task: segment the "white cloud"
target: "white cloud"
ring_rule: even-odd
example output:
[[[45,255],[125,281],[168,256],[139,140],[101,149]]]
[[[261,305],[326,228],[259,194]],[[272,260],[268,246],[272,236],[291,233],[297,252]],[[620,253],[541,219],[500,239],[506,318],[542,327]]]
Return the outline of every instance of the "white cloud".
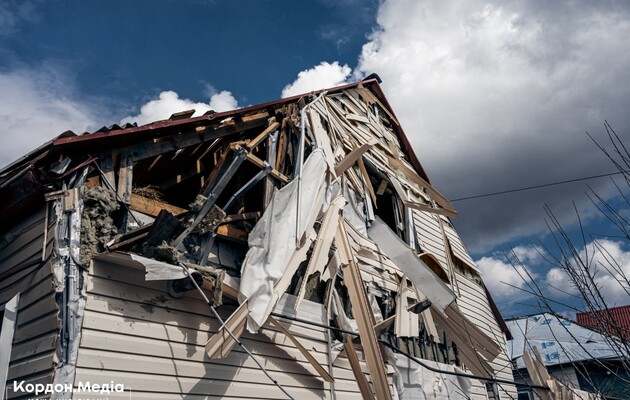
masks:
[[[524,263],[531,264],[540,262],[543,258],[541,254],[545,251],[536,246],[530,245],[532,246],[518,246],[512,249],[512,251],[519,260]]]
[[[590,273],[594,275],[594,281],[608,306],[624,305],[628,303],[628,294],[626,290],[630,290],[628,282],[630,278],[630,251],[620,242],[607,239],[600,239],[586,245],[588,252],[581,248],[579,254],[582,260],[589,260]],[[553,267],[547,271],[544,282],[545,291],[550,297],[566,298],[570,296],[581,296],[573,282],[563,268]],[[586,276],[579,268],[577,272],[581,280],[585,280]],[[577,266],[576,260],[572,260],[572,265]]]
[[[98,119],[86,103],[77,101],[71,90],[72,85],[60,76],[58,71],[51,69],[37,71],[24,69],[5,72],[0,72],[0,92],[5,100],[0,108],[0,136],[2,143],[0,147],[0,166],[6,165],[52,138],[67,130],[72,130],[79,134],[93,127]]]
[[[237,101],[229,91],[213,92],[208,103],[196,102],[188,99],[182,98],[174,91],[164,91],[159,94],[158,99],[151,100],[141,106],[139,114],[134,116],[128,116],[122,119],[120,123],[137,122],[140,126],[148,123],[169,118],[174,113],[188,110],[195,109],[195,116],[200,115],[210,110],[214,110],[218,112],[226,111],[234,109],[238,107]]]
[[[628,291],[630,291],[630,286],[627,281],[630,280],[630,251],[621,242],[607,239],[600,239],[588,245],[590,253],[593,257],[592,262],[592,267],[595,272],[595,281],[609,306],[618,305],[624,305],[628,303]]]
[[[332,63],[323,62],[312,68],[299,72],[295,81],[287,85],[283,88],[281,96],[284,98],[317,90],[338,86],[346,83],[352,71],[348,65],[341,65],[336,61]]]
[[[355,73],[356,78],[374,72],[381,76],[385,92],[433,183],[450,198],[479,194],[607,172],[613,169],[583,132],[601,133],[605,118],[620,132],[630,131],[630,115],[626,112],[630,99],[630,86],[619,84],[626,80],[630,62],[626,38],[630,36],[630,8],[622,3],[586,1],[547,3],[542,8],[536,1],[514,1],[460,0],[445,2],[421,2],[410,0],[386,0],[380,6],[377,19],[378,26],[364,46]],[[461,216],[458,226],[470,249],[481,252],[512,239],[546,232],[541,204],[548,203],[560,219],[573,223],[571,200],[578,200],[578,208],[586,205],[583,183],[553,188],[456,203]],[[609,181],[589,181],[604,196],[609,195]]]
[[[515,299],[520,299],[528,296],[528,294],[517,288],[525,289],[529,280],[525,266],[516,264],[513,266],[506,260],[501,260],[498,256],[484,257],[475,262],[483,274],[483,282],[487,285],[488,289],[498,300]]]
[[[575,295],[578,293],[575,287],[564,270],[558,267],[549,269],[546,275],[545,280],[548,285],[548,289],[547,292],[556,296],[563,297],[567,295]]]

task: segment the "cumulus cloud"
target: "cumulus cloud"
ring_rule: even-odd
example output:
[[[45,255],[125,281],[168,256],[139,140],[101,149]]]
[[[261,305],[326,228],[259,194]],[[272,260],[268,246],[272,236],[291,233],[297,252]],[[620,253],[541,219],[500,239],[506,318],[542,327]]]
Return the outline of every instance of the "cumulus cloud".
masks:
[[[550,303],[553,308],[564,309],[566,303],[577,308],[583,307],[582,296],[567,273],[563,268],[555,267],[550,268],[545,259],[535,247],[526,247],[520,246],[513,249],[513,255],[517,256],[521,263],[515,263],[516,269],[501,254],[497,253],[482,258],[476,262],[483,274],[483,279],[491,293],[499,300],[510,300],[510,302],[499,303],[503,310],[509,313],[511,308],[511,301],[518,299],[531,304],[535,297],[518,289],[525,288],[530,281],[526,273],[528,271],[545,297],[551,299]],[[597,239],[578,249],[578,253],[583,260],[588,260],[590,267],[590,272],[594,277],[594,282],[608,306],[615,306],[627,304],[628,296],[630,289],[630,248],[622,242],[608,239]],[[545,250],[542,254],[549,258],[550,254]],[[544,274],[540,274],[535,271],[547,270]],[[578,276],[586,276],[578,271]],[[577,265],[574,259],[571,264]]]
[[[491,293],[500,301],[511,299],[513,300],[528,297],[528,294],[518,288],[524,289],[529,281],[527,271],[532,272],[528,269],[526,270],[525,264],[514,263],[514,267],[507,259],[496,253],[495,255],[481,258],[475,262],[483,274],[483,280]]]
[[[174,113],[192,109],[195,109],[195,116],[200,115],[210,110],[214,110],[218,112],[226,111],[238,108],[238,103],[230,91],[223,91],[217,92],[213,90],[208,103],[198,102],[179,97],[178,93],[174,91],[164,91],[159,94],[158,98],[149,101],[140,107],[140,113],[134,116],[128,116],[122,119],[120,123],[135,122],[139,125],[143,125],[154,121],[167,119]]]
[[[598,240],[592,244],[595,251],[594,264],[598,271],[595,276],[596,281],[609,305],[624,305],[628,303],[628,293],[630,290],[630,285],[628,282],[630,279],[630,250],[620,242],[611,240]]]
[[[95,122],[99,119],[84,101],[78,101],[70,88],[72,84],[63,78],[61,74],[53,69],[38,70],[22,69],[5,72],[0,72],[0,92],[5,100],[0,110],[0,135],[2,142],[0,149],[0,166],[6,165],[45,142],[67,130],[71,130],[80,133],[95,126]]]
[[[628,293],[630,289],[630,250],[622,242],[606,239],[600,239],[587,244],[588,251],[580,250],[580,256],[585,260],[590,260],[590,270],[594,277],[595,282],[608,306],[625,305],[628,301]],[[578,291],[565,271],[559,268],[551,268],[546,275],[546,282],[565,292],[557,295],[566,297],[572,294],[578,294]]]
[[[480,1],[422,2],[400,0],[383,2],[378,13],[378,27],[363,48],[356,70],[361,76],[375,71],[382,77],[384,90],[434,184],[451,198],[478,194],[606,172],[613,169],[587,138],[583,131],[603,132],[603,121],[607,118],[620,133],[630,130],[630,118],[626,108],[630,102],[630,87],[622,85],[630,65],[627,38],[630,34],[630,8],[626,3],[578,1],[542,4],[538,1]],[[541,207],[546,202],[556,210],[558,217],[570,221],[571,200],[583,198],[584,184],[455,203],[462,216],[458,226],[469,247],[479,252],[500,243],[545,231]],[[603,181],[592,181],[596,189],[608,193]]]
[[[330,63],[324,61],[318,65],[310,69],[304,70],[298,73],[296,80],[284,87],[281,94],[283,98],[305,93],[316,90],[338,86],[345,83],[351,74],[352,70],[347,64],[341,65],[337,61]]]
[[[522,245],[514,248],[511,251],[516,257],[520,261],[524,263],[539,263],[543,258],[544,250],[539,248],[538,246],[529,245],[529,246]]]

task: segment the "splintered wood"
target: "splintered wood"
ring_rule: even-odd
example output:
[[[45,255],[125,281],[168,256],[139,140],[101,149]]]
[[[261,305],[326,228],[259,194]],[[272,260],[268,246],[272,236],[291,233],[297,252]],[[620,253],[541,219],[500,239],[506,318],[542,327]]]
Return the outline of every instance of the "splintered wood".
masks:
[[[458,214],[448,199],[433,187],[417,160],[375,79],[326,91],[223,113],[210,112],[195,118],[193,109],[173,114],[170,119],[139,127],[130,125],[74,137],[59,137],[48,153],[39,154],[32,164],[49,188],[73,190],[73,198],[64,200],[53,190],[44,197],[68,212],[81,208],[86,190],[106,193],[89,207],[112,208],[95,226],[107,225],[102,232],[87,231],[90,219],[85,220],[81,248],[97,253],[109,252],[113,272],[98,276],[90,269],[89,290],[101,290],[86,309],[95,315],[106,298],[119,296],[123,318],[129,311],[147,320],[136,324],[119,323],[141,344],[150,334],[161,355],[144,354],[161,360],[144,367],[162,377],[161,367],[174,371],[160,388],[185,387],[176,365],[164,362],[172,351],[185,360],[186,388],[173,397],[183,397],[196,388],[192,375],[205,379],[202,392],[209,397],[278,398],[278,389],[306,397],[335,398],[391,399],[407,390],[414,399],[418,387],[402,386],[396,361],[406,353],[435,363],[450,364],[489,380],[510,369],[496,315],[491,313],[479,272],[449,220]],[[146,283],[130,283],[120,274],[123,251],[126,258],[132,253],[173,266],[192,265],[197,272],[209,267],[226,277],[213,281],[203,274],[195,284],[186,279],[168,279],[168,284]],[[197,285],[204,291],[223,289],[216,297],[234,309],[221,325],[212,318]],[[530,359],[526,359],[534,380],[552,389],[540,396],[551,399],[563,390]],[[90,352],[118,341],[90,337]],[[463,376],[474,387],[465,397],[483,392],[480,382]],[[212,392],[216,374],[223,377],[224,391]],[[120,351],[128,358],[135,348],[123,343]],[[152,397],[148,379],[137,384]],[[249,386],[243,390],[232,387],[232,380]],[[111,307],[103,320],[116,318]],[[205,353],[192,351],[205,345]],[[171,295],[163,302],[161,291]],[[85,371],[96,370],[93,362]],[[105,321],[99,329],[110,329]],[[139,333],[143,323],[150,327]],[[116,355],[117,347],[106,351]]]

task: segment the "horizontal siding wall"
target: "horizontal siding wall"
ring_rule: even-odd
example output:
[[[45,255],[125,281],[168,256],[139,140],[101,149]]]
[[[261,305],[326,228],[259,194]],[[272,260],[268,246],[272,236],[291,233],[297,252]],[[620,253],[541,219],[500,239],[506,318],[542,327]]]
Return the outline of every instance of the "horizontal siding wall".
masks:
[[[472,281],[458,272],[455,275],[459,285],[461,295],[457,301],[462,313],[486,334],[500,344],[501,348],[501,352],[495,359],[489,363],[496,373],[497,378],[513,381],[512,367],[507,352],[507,346],[504,337],[492,312],[484,289],[478,284]],[[514,385],[500,385],[501,399],[507,399],[516,398],[516,389]]]
[[[453,275],[457,278],[458,297],[457,302],[463,314],[486,334],[500,344],[502,351],[497,358],[490,363],[498,378],[513,381],[511,365],[508,359],[505,341],[494,315],[491,310],[484,289],[478,284],[457,272]],[[423,211],[413,210],[414,221],[418,239],[423,249],[433,254],[443,265],[448,272],[448,263],[443,235],[439,223],[440,216]],[[474,262],[467,252],[463,243],[449,221],[445,220],[443,226],[454,253],[463,261],[474,267]],[[471,399],[487,399],[485,385],[477,383],[471,390]],[[507,392],[501,392],[501,399],[507,399],[516,398],[516,386],[503,385]]]
[[[41,261],[43,255],[47,258],[52,252],[54,236],[54,221],[48,221],[48,227],[45,226],[45,211],[43,208],[12,229],[0,239],[0,304],[4,304],[17,293],[21,292],[7,382],[7,388],[11,389],[14,381],[26,381],[26,383],[52,383],[54,359],[59,329],[57,318],[57,308],[53,283],[51,263]],[[13,393],[9,389],[7,398],[15,398],[25,393]],[[46,248],[43,252],[45,231],[46,231]]]
[[[81,382],[106,383],[112,381],[123,384],[134,393],[133,398],[171,399],[218,398],[243,398],[282,399],[287,398],[264,374],[244,351],[237,346],[225,360],[209,360],[205,353],[205,344],[219,327],[218,321],[210,316],[210,310],[196,292],[191,292],[179,300],[168,296],[164,281],[144,282],[144,271],[103,261],[94,261],[88,279],[88,291],[75,379],[75,387]],[[265,328],[258,334],[245,333],[241,339],[245,345],[291,395],[298,399],[331,398],[329,384],[324,382],[289,340],[275,329]],[[327,341],[324,331],[312,326],[279,319],[313,355],[321,365],[328,370]],[[338,398],[361,399],[352,371],[344,358],[338,358],[333,373]],[[321,322],[321,312],[309,314],[309,308],[320,307],[313,303],[300,305],[300,318]],[[223,318],[227,318],[235,307],[226,305],[217,308]]]

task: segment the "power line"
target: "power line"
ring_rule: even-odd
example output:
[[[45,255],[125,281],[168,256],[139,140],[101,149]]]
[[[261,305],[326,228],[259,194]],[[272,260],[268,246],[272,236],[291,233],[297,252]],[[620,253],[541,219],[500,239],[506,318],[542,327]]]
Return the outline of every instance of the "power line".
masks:
[[[612,176],[626,173],[630,173],[630,171],[619,171],[611,173],[578,178],[567,180],[544,184],[512,189],[502,191],[476,195],[454,199],[449,200],[452,202],[455,202],[486,197],[523,191],[553,186],[570,183],[592,179]]]

